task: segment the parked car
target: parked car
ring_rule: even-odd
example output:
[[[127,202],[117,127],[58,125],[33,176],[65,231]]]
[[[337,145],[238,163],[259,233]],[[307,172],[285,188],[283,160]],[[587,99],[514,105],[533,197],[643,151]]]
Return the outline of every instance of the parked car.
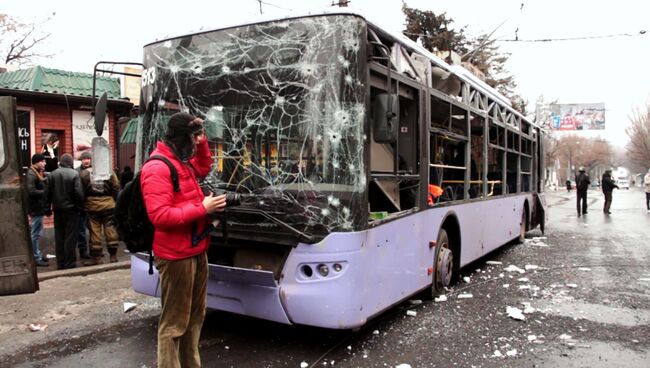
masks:
[[[600,187],[600,183],[599,179],[595,179],[591,181],[591,186],[592,188],[596,188]]]
[[[617,184],[620,190],[621,189],[630,189],[629,183],[627,179],[618,179]]]

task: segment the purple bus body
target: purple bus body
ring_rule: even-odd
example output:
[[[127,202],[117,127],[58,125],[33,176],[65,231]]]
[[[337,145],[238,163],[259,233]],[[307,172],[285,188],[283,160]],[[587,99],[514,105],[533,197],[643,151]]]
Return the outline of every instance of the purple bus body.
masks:
[[[430,285],[432,280],[429,270],[433,265],[434,250],[428,243],[436,240],[442,221],[449,215],[455,216],[461,229],[461,246],[460,265],[464,266],[519,236],[521,219],[525,201],[533,208],[533,194],[522,194],[428,209],[358,232],[332,233],[317,244],[300,244],[292,250],[285,263],[281,278],[278,283],[271,272],[210,265],[210,278],[208,284],[208,307],[288,324],[292,323],[336,329],[354,328],[363,325],[372,317]],[[132,276],[134,289],[143,294],[159,296],[157,272],[149,276],[146,256],[135,254],[132,258]],[[318,265],[327,265],[330,271],[326,278],[317,272]],[[314,271],[309,277],[302,271],[307,265]],[[334,263],[342,266],[339,272],[334,270]]]

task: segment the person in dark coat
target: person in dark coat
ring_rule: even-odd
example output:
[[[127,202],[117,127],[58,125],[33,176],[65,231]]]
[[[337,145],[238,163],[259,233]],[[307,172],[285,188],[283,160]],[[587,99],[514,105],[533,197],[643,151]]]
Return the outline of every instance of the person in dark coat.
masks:
[[[601,185],[605,198],[604,206],[603,211],[606,214],[611,214],[610,209],[612,201],[612,193],[614,188],[619,189],[619,188],[614,182],[611,178],[611,170],[606,170],[603,175],[601,179]]]
[[[127,183],[128,183],[133,180],[134,176],[134,174],[130,166],[125,166],[123,171],[120,177],[120,186],[123,190]]]
[[[576,181],[577,204],[577,208],[578,218],[582,215],[587,214],[587,191],[589,187],[590,181],[589,176],[586,174],[584,166],[579,168],[579,173],[576,177],[575,181]]]
[[[46,215],[51,216],[51,211],[46,206],[45,165],[46,163],[44,155],[37,153],[32,156],[31,160],[32,164],[26,173],[25,184],[28,197],[28,213],[31,219],[31,237],[34,260],[37,266],[47,267],[49,264],[47,260],[43,255],[41,251],[39,242],[43,228],[43,217]]]
[[[76,267],[76,246],[79,230],[79,213],[82,208],[84,200],[83,191],[79,174],[73,167],[73,157],[69,154],[65,154],[60,157],[59,167],[50,174],[47,181],[47,203],[52,205],[54,216],[55,244],[57,263],[58,269],[66,269]]]

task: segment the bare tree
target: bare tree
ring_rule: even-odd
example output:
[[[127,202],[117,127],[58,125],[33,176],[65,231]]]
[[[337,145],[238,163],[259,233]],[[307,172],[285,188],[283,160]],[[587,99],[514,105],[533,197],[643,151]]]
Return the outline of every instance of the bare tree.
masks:
[[[22,65],[32,63],[36,58],[43,57],[47,58],[52,56],[39,52],[38,47],[52,34],[42,32],[41,27],[53,17],[49,17],[37,24],[33,23],[24,23],[16,18],[6,14],[0,14],[0,57],[4,58],[4,64],[15,64]]]
[[[547,166],[553,165],[556,159],[558,158],[560,146],[559,145],[559,141],[551,132],[547,132],[543,135],[544,155],[544,159]]]
[[[631,123],[626,129],[626,133],[629,137],[629,141],[626,147],[627,159],[632,169],[636,171],[643,172],[647,171],[650,167],[650,104],[648,104],[645,111],[637,109],[631,113],[628,117]]]
[[[558,140],[558,158],[560,159],[561,167],[567,170],[560,170],[560,175],[563,179],[572,178],[578,167],[584,167],[587,173],[591,175],[598,175],[597,169],[604,169],[611,166],[613,151],[612,146],[606,141],[602,139],[582,137],[575,135],[566,135]]]

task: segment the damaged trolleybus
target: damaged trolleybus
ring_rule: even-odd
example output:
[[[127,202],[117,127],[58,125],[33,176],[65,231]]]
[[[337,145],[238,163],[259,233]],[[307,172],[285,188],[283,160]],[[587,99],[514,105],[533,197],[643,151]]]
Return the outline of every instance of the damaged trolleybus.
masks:
[[[214,219],[209,257],[208,307],[284,323],[343,329],[359,327],[371,318],[417,292],[435,296],[456,280],[460,268],[544,223],[541,129],[512,109],[509,101],[459,66],[451,66],[402,35],[389,33],[354,12],[336,12],[250,24],[163,40],[145,46],[137,159],[140,164],[163,134],[169,115],[182,110],[204,117],[215,165],[203,185],[214,192],[227,192],[234,204]],[[138,293],[160,295],[158,273],[148,274],[148,256],[136,253],[132,259],[133,286]]]

